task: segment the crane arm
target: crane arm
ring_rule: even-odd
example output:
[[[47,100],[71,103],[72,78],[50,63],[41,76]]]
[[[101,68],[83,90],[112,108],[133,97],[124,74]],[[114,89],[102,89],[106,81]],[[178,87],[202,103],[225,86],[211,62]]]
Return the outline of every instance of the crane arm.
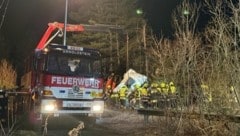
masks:
[[[47,41],[54,30],[57,29],[62,30],[64,27],[64,23],[63,23],[53,22],[55,23],[50,23],[49,22],[48,27],[46,31],[41,39],[38,44],[35,50],[41,50],[45,48],[46,44]],[[84,29],[83,25],[79,25],[67,24],[66,27],[66,31],[73,32],[77,32],[77,31],[81,32],[85,30]]]

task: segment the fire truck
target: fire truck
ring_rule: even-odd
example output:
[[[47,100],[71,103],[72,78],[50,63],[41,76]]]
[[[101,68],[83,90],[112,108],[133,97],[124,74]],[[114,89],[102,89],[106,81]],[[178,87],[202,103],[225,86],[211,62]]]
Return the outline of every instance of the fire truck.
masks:
[[[26,59],[25,72],[21,79],[21,86],[23,86],[23,91],[27,91],[31,93],[31,98],[33,103],[31,107],[34,111],[34,115],[38,115],[39,119],[43,119],[44,116],[50,114],[57,116],[62,114],[93,115],[101,115],[104,111],[103,88],[103,79],[101,61],[101,53],[97,49],[85,48],[85,47],[56,44],[51,43],[52,39],[62,31],[64,27],[63,23],[54,22],[48,24],[48,28],[41,39],[32,55]],[[75,25],[67,24],[65,28],[66,32],[83,32],[89,30],[91,31],[95,29],[86,25]]]

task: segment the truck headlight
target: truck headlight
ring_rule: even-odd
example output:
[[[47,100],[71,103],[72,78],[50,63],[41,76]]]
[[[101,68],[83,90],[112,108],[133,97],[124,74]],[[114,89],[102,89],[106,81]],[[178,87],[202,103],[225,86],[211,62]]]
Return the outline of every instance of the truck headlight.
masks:
[[[95,113],[103,113],[104,107],[104,102],[102,101],[94,101],[92,107],[92,111]]]
[[[93,107],[93,111],[97,112],[102,110],[102,109],[101,105],[94,105]]]
[[[44,110],[47,111],[54,111],[55,109],[55,105],[53,104],[47,104],[49,105],[45,105]]]
[[[52,113],[57,110],[57,108],[56,101],[54,100],[43,100],[41,104],[41,112],[44,113]]]

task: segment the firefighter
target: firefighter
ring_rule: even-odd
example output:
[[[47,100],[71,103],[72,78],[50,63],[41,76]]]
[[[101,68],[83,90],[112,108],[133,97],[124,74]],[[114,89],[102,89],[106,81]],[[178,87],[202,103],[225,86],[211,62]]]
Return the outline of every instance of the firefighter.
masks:
[[[117,85],[118,79],[119,81],[119,76],[118,75],[114,75],[112,82],[111,90],[112,89],[113,90]]]
[[[106,89],[106,93],[109,98],[112,94],[113,92],[113,91],[110,85],[108,85]]]
[[[113,95],[113,90],[116,86],[116,83],[117,79],[114,73],[111,73],[111,75],[109,75],[106,81],[104,93],[104,99],[106,100],[111,97],[112,93]]]
[[[158,104],[157,105],[158,101],[158,97],[159,91],[157,88],[158,88],[158,84],[156,82],[152,82],[154,83],[151,83],[149,91],[150,104],[152,108],[157,108]]]
[[[113,92],[111,96],[110,94],[110,105],[115,105],[115,106],[119,105],[119,93],[117,93]]]
[[[134,87],[134,88],[130,96],[129,95],[130,99],[130,103],[132,108],[134,108],[137,104],[139,107],[140,103],[140,100],[141,94],[140,90],[141,92],[140,85],[139,84],[135,84]]]
[[[118,93],[119,95],[120,106],[123,108],[126,108],[128,105],[128,98],[127,100],[128,92],[128,87],[125,85],[123,85],[120,89]]]
[[[173,82],[171,81],[169,84],[169,94],[174,95],[176,94],[176,88]]]
[[[146,83],[144,83],[141,87],[140,84],[136,84],[134,85],[135,95],[136,103],[138,106],[138,108],[144,108],[144,104],[146,107],[146,105],[148,101],[148,89],[147,91],[148,84]]]
[[[141,93],[143,96],[147,96],[148,94],[148,85],[149,87],[148,83],[144,83],[142,86],[143,90],[142,89]]]
[[[160,81],[160,86],[162,94],[166,96],[168,95],[169,89],[169,85],[167,84],[163,81],[161,83]]]
[[[170,106],[173,108],[177,106],[177,101],[176,88],[173,82],[171,82],[173,81],[169,82],[169,92]]]
[[[159,84],[161,91],[161,96],[158,102],[158,105],[162,108],[169,107],[171,104],[169,97],[169,86],[165,81],[161,81]]]
[[[112,72],[110,76],[108,76],[105,87],[106,89],[107,87],[110,92],[109,92],[111,95],[113,88],[113,83],[115,86],[114,79],[115,74],[113,73]]]
[[[116,100],[111,98],[114,98],[110,96],[112,96],[112,93],[111,86],[109,85],[105,88],[103,98],[104,99],[106,103],[105,102],[106,106],[112,106]]]
[[[148,107],[149,103],[149,95],[148,90],[149,86],[148,83],[144,83],[140,89],[141,94],[140,92],[141,97],[140,95],[141,99],[141,103],[144,108]]]

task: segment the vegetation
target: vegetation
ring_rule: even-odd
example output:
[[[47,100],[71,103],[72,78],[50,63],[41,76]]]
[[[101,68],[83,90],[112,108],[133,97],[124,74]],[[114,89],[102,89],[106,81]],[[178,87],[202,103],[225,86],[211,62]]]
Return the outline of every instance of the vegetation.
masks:
[[[145,22],[142,15],[137,14],[136,11],[138,8],[136,1],[122,0],[114,0],[116,1],[108,0],[93,0],[94,2],[90,4],[88,3],[76,3],[83,6],[80,7],[70,13],[70,18],[76,22],[95,25],[99,24],[110,25],[122,28],[122,30],[116,31],[111,31],[104,33],[86,33],[76,34],[72,35],[69,39],[69,43],[75,45],[86,46],[100,49],[103,54],[104,60],[106,67],[105,71],[107,72],[112,71],[119,72],[122,74],[129,68],[139,69],[140,70],[142,66],[142,58],[138,56],[143,55],[142,38],[142,29]],[[85,8],[89,5],[88,9]],[[127,41],[127,36],[128,38],[129,41]]]
[[[224,118],[225,115],[236,115],[239,110],[239,73],[239,41],[239,22],[238,17],[239,8],[238,3],[229,2],[211,1],[206,0],[200,6],[195,3],[190,3],[186,0],[179,6],[173,14],[173,27],[175,30],[173,39],[168,39],[163,37],[159,39],[147,32],[151,30],[144,31],[144,26],[145,22],[141,24],[139,28],[134,32],[130,30],[136,26],[133,16],[124,16],[124,14],[116,14],[119,13],[125,13],[125,7],[129,7],[130,4],[123,6],[118,6],[117,10],[112,4],[127,4],[122,1],[112,2],[108,0],[102,0],[97,2],[109,3],[104,5],[109,7],[100,7],[96,6],[93,13],[89,12],[92,17],[89,22],[96,23],[107,23],[125,26],[125,31],[129,32],[128,46],[120,47],[120,64],[123,65],[126,63],[126,69],[128,66],[128,61],[126,52],[130,54],[130,62],[129,67],[133,68],[137,71],[149,75],[150,80],[156,80],[173,81],[177,86],[180,97],[178,107],[184,109],[190,113],[197,112],[204,114],[214,113],[222,116],[221,120],[208,122],[205,118],[198,118],[197,120],[185,119],[175,120],[176,122],[169,124],[169,119],[166,124],[170,129],[167,133],[183,135],[224,135],[237,134],[238,125],[233,123]],[[202,32],[198,31],[197,27],[200,9],[205,9],[205,13],[211,18]],[[100,47],[103,48],[113,56],[118,56],[116,52],[113,52],[112,43],[117,43],[117,39],[112,40],[110,36],[105,36],[103,42],[106,45]],[[72,39],[75,44],[79,37],[75,37]],[[111,57],[113,60],[109,62],[117,62],[117,58]],[[141,56],[146,56],[145,61]],[[151,62],[150,66],[145,64]],[[201,86],[207,86],[203,89]],[[124,22],[125,18],[128,23]],[[142,50],[145,45],[145,50]],[[195,129],[188,129],[192,127]],[[105,42],[109,40],[111,42]],[[109,44],[111,48],[109,49]]]
[[[5,90],[14,89],[16,86],[16,72],[13,68],[13,67],[7,60],[3,59],[4,60],[0,60],[0,89],[7,89]]]
[[[239,126],[237,124],[231,123],[223,117],[227,115],[237,116],[240,107],[239,98],[239,59],[239,28],[239,22],[237,18],[239,9],[239,6],[231,1],[226,3],[218,1],[206,1],[202,4],[208,14],[212,17],[203,32],[196,32],[196,25],[198,21],[199,11],[200,7],[195,4],[191,4],[185,1],[179,7],[173,15],[173,25],[176,31],[173,40],[162,38],[160,39],[152,38],[153,43],[151,53],[153,57],[151,60],[155,60],[153,64],[151,76],[154,80],[174,81],[177,85],[179,94],[181,98],[178,106],[182,108],[187,108],[187,111],[191,113],[198,112],[205,114],[214,114],[221,115],[221,119],[217,121],[212,121],[208,124],[205,119],[189,120],[177,120],[175,128],[176,126],[175,134],[180,134],[184,131],[184,135],[237,135],[237,130]],[[182,14],[186,10],[191,11],[189,14]],[[200,87],[206,85],[205,89]],[[227,8],[229,12],[225,12]],[[185,129],[189,127],[192,129]]]

